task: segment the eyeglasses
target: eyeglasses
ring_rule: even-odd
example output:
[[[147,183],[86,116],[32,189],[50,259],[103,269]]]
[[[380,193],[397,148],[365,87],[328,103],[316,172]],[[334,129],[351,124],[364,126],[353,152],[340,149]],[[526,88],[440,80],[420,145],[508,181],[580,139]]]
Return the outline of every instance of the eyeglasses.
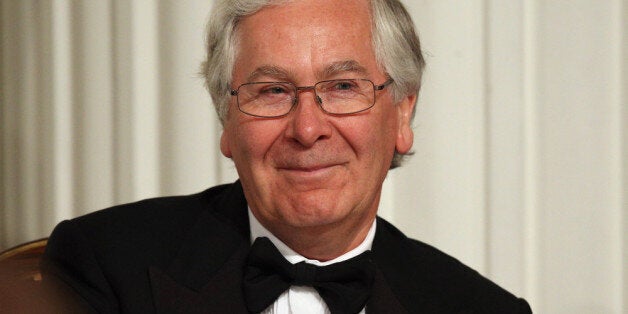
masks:
[[[325,112],[332,115],[346,115],[353,114],[367,110],[375,105],[375,92],[383,89],[392,83],[393,79],[388,80],[379,86],[367,79],[338,79],[321,81],[312,86],[297,86],[289,82],[255,82],[242,84],[235,90],[231,90],[231,95],[237,97],[237,104],[240,111],[251,116],[269,118],[281,117],[287,115],[298,102],[298,95],[299,91],[314,90],[315,99],[320,108]]]

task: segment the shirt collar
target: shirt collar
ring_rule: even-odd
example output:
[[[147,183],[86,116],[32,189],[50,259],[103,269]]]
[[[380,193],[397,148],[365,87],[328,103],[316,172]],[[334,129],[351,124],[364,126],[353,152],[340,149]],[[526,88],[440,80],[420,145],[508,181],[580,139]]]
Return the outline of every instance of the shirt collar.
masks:
[[[355,248],[334,259],[323,262],[316,260],[308,259],[293,250],[275,236],[261,224],[248,207],[248,212],[250,225],[251,243],[258,237],[267,237],[276,246],[279,251],[290,263],[295,264],[304,261],[307,263],[319,266],[324,266],[344,261],[354,257],[362,253],[371,249],[375,235],[376,223],[376,219],[374,219],[365,239]]]

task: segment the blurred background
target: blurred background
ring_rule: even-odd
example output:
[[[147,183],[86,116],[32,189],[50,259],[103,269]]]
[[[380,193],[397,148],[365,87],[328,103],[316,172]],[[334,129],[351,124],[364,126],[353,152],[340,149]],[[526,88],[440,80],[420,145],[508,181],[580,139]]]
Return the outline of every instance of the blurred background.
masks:
[[[514,293],[528,299],[536,313],[628,313],[628,101],[628,0],[405,0],[419,31],[428,65],[414,126],[415,134],[414,156],[402,167],[391,172],[385,184],[380,213],[410,235],[455,256]],[[211,0],[0,0],[0,144],[0,250],[48,235],[58,222],[113,205],[156,196],[195,193],[215,184],[235,181],[237,177],[231,161],[221,156],[217,145],[221,129],[198,72],[203,56],[204,26],[211,7]]]

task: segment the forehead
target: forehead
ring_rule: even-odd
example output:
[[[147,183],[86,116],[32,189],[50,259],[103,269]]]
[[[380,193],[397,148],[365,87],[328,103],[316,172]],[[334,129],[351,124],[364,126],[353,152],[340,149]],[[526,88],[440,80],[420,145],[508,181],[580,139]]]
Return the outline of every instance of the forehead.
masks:
[[[299,66],[321,67],[348,60],[353,60],[369,70],[369,63],[374,63],[374,55],[371,37],[371,15],[369,2],[365,0],[344,1],[330,0],[297,0],[285,4],[269,6],[242,19],[238,24],[236,54],[236,69],[254,71],[257,66],[273,66],[288,67],[288,71],[299,70]],[[249,70],[248,66],[256,66]],[[320,69],[312,69],[320,73]]]
[[[343,1],[335,0],[292,0],[290,1],[275,1],[275,4],[270,4],[250,15],[244,17],[243,20],[258,21],[266,25],[284,25],[291,23],[304,25],[317,24],[322,24],[328,21],[334,21],[338,18],[344,22],[359,23],[361,27],[370,25],[371,7],[369,0],[347,0]],[[267,19],[272,16],[274,19]]]

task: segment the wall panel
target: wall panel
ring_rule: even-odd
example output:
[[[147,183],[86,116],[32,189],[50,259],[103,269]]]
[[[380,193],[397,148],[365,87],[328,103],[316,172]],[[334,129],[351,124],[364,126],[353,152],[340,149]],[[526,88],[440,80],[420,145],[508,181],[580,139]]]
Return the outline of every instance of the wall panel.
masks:
[[[205,22],[211,5],[210,1],[181,2],[175,1],[161,1],[159,7],[159,33],[160,69],[168,75],[160,75],[160,108],[161,112],[160,129],[164,155],[160,166],[163,188],[171,193],[189,193],[203,189],[219,182],[217,165],[221,155],[218,149],[218,132],[217,123],[208,92],[204,88],[203,81],[200,75],[200,64],[203,59],[204,35]]]
[[[540,261],[539,270],[540,304],[546,312],[610,313],[618,310],[613,291],[618,285],[612,271],[615,267],[612,251],[617,242],[614,225],[617,209],[613,186],[617,169],[613,169],[613,142],[617,135],[613,133],[614,110],[612,80],[615,67],[612,48],[614,14],[610,3],[580,1],[572,3],[554,2],[539,2],[538,69],[537,91],[539,131],[539,195],[539,235],[543,240],[539,249]]]
[[[115,168],[113,154],[114,154],[113,75],[112,18],[112,7],[110,1],[72,1],[71,6],[71,27],[72,83],[73,87],[72,102],[72,131],[74,135],[73,147],[74,173],[72,187],[75,192],[74,207],[77,213],[94,210],[115,202],[113,176]]]
[[[422,40],[422,48],[426,56],[427,68],[414,125],[415,135],[414,155],[409,160],[406,165],[389,175],[394,186],[393,200],[395,222],[412,236],[436,245],[448,253],[458,256],[465,262],[480,270],[485,270],[486,254],[485,222],[486,208],[485,153],[486,135],[485,123],[486,115],[485,90],[484,11],[484,1],[418,1],[405,3],[413,14]]]
[[[628,89],[628,1],[450,0],[404,1],[416,22],[428,64],[415,122],[415,154],[405,166],[388,174],[380,211],[410,236],[423,240],[455,256],[513,292],[529,299],[536,313],[625,313],[628,296],[628,273],[625,268],[628,252],[628,112],[626,93]],[[218,147],[220,128],[197,70],[203,57],[203,29],[211,1],[135,0],[82,1],[78,0],[0,0],[1,79],[0,100],[0,249],[48,234],[58,221],[112,205],[157,195],[193,193],[213,184],[232,181],[237,177],[231,161],[221,156]]]

